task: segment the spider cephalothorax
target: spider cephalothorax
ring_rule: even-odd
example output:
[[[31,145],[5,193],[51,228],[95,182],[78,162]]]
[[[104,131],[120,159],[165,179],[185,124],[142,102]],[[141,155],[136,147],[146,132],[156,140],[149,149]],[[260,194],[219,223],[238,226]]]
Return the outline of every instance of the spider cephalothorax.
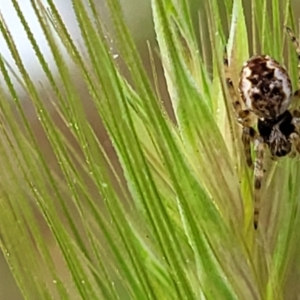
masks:
[[[292,134],[296,132],[296,129],[293,123],[293,118],[290,112],[287,110],[277,117],[273,119],[258,119],[258,122],[257,126],[259,133],[262,137],[264,141],[269,147],[272,156],[276,157],[281,157],[286,155],[290,153],[292,149]]]
[[[228,60],[226,55],[224,60],[227,84],[237,116],[238,121],[242,126],[242,142],[244,146],[247,165],[252,166],[252,160],[250,147],[251,141],[254,145],[255,158],[254,167],[254,183],[255,189],[260,189],[264,173],[263,162],[265,148],[269,148],[272,157],[280,157],[294,153],[296,149],[300,154],[300,113],[297,109],[291,112],[288,109],[294,95],[300,96],[300,77],[299,75],[298,90],[293,94],[292,87],[290,78],[285,68],[276,61],[267,55],[255,55],[245,62],[242,68],[238,85],[241,101],[235,91],[234,85],[228,74]],[[296,50],[298,58],[298,72],[300,75],[300,46],[298,41],[289,28],[286,29]],[[258,210],[256,207],[254,221],[255,227],[257,226]],[[255,125],[253,116],[256,116],[257,122],[257,131],[252,127]]]

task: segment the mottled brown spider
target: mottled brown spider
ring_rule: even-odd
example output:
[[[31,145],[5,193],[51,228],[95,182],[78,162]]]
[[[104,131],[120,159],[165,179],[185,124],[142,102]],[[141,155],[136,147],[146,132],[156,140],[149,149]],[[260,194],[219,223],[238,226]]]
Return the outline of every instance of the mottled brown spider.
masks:
[[[260,189],[264,173],[263,164],[264,154],[265,148],[269,148],[272,158],[281,157],[290,154],[294,154],[295,150],[300,153],[300,110],[289,111],[288,108],[294,96],[300,96],[300,45],[298,40],[293,33],[290,28],[285,28],[293,44],[297,54],[298,60],[298,89],[293,94],[291,81],[287,72],[278,62],[267,55],[257,55],[252,57],[244,63],[240,75],[238,88],[242,101],[240,101],[228,72],[228,61],[226,52],[224,60],[227,86],[236,112],[238,121],[242,126],[242,140],[247,164],[250,168],[253,165],[250,146],[252,141],[254,145],[255,158],[254,163],[254,186],[256,190]],[[253,129],[254,124],[257,119],[257,130]],[[257,219],[254,226],[257,227]]]

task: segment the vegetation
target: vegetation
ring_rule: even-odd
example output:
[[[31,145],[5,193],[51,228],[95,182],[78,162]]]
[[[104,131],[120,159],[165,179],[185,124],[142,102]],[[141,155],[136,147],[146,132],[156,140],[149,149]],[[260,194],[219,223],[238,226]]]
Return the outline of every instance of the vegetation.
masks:
[[[262,190],[256,195],[253,190],[253,173],[246,166],[240,139],[240,131],[224,81],[223,50],[226,43],[230,62],[230,71],[235,83],[242,64],[252,53],[267,53],[287,66],[295,87],[297,75],[297,59],[293,48],[287,45],[283,24],[294,25],[290,1],[252,1],[243,5],[242,0],[202,1],[199,10],[199,22],[193,22],[188,1],[151,0],[152,10],[158,46],[148,43],[152,67],[152,81],[147,75],[134,42],[126,26],[119,1],[106,0],[114,30],[116,53],[112,53],[106,26],[100,19],[93,1],[72,0],[86,51],[73,40],[52,1],[47,1],[48,10],[38,1],[31,2],[52,52],[58,74],[50,68],[16,1],[12,1],[48,81],[47,87],[33,80],[26,69],[3,18],[0,23],[0,29],[18,68],[17,74],[1,56],[0,67],[5,82],[0,87],[1,131],[0,148],[2,169],[0,184],[0,246],[25,299],[273,299],[294,299],[300,295],[300,286],[294,283],[299,276],[300,256],[297,247],[300,239],[299,190],[300,175],[297,158],[285,158],[275,162],[269,160]],[[118,158],[118,165],[113,163],[89,120],[70,66],[71,61],[84,80],[92,101],[91,105],[103,123]],[[15,84],[16,80],[26,94],[45,133],[57,164],[51,166],[32,127]],[[161,61],[173,110],[169,115],[163,105],[165,100],[159,91],[155,62],[158,56]],[[262,200],[258,231],[253,228],[253,204],[255,196]],[[245,20],[245,5],[250,6],[251,16]],[[55,114],[65,126],[58,126]],[[126,72],[121,71],[121,65],[126,67]],[[66,127],[71,137],[65,136]],[[175,123],[170,116],[174,112]]]

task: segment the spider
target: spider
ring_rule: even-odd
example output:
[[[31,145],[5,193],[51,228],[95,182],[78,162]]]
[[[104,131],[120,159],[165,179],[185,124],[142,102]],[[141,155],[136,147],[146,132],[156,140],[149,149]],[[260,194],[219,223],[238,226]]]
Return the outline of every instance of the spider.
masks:
[[[244,108],[239,100],[232,81],[228,74],[228,59],[225,51],[224,61],[227,87],[236,113],[238,122],[242,125],[242,141],[247,164],[251,168],[253,164],[250,147],[253,142],[255,155],[254,168],[254,184],[255,190],[260,190],[264,174],[263,163],[265,148],[269,148],[272,158],[295,154],[295,150],[300,153],[300,111],[296,110],[293,111],[287,110],[294,96],[300,97],[300,44],[290,28],[286,27],[286,30],[293,44],[297,54],[298,60],[298,88],[293,95],[291,81],[287,72],[276,60],[267,55],[257,55],[252,57],[244,63],[240,74],[238,87]],[[258,209],[255,209],[255,215],[254,226],[257,227]],[[257,122],[257,131],[253,127],[255,121],[254,116],[256,116]]]

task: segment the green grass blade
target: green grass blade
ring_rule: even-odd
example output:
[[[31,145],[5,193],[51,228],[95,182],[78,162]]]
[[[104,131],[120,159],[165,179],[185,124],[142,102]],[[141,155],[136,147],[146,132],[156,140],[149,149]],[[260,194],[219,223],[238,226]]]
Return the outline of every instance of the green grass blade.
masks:
[[[30,0],[58,71],[51,68],[17,0],[12,0],[14,8],[45,75],[45,80],[41,83],[31,78],[4,18],[0,19],[0,32],[11,53],[17,71],[0,55],[0,70],[4,79],[0,86],[1,99],[11,98],[14,102],[0,101],[0,158],[3,168],[0,187],[0,246],[25,299],[291,299],[300,295],[300,290],[294,283],[299,273],[298,235],[299,220],[298,165],[295,159],[285,158],[273,163],[266,154],[266,173],[262,190],[258,193],[253,190],[253,172],[246,166],[240,138],[240,132],[226,87],[223,65],[223,51],[225,44],[229,55],[230,73],[236,88],[242,63],[253,53],[267,53],[282,62],[286,61],[292,80],[296,82],[296,56],[292,48],[285,57],[283,24],[294,24],[290,2],[252,1],[246,5],[241,1],[204,1],[199,6],[199,39],[193,18],[194,4],[184,0],[151,0],[157,46],[148,41],[154,84],[146,71],[140,54],[127,26],[120,1],[107,0],[112,30],[100,18],[95,1],[72,0],[72,4],[82,39],[82,46],[73,38],[52,0],[47,0],[47,10],[40,0]],[[22,88],[34,110],[36,119],[47,142],[47,150],[36,134],[25,110],[15,82]],[[173,111],[167,113],[159,86],[156,59],[160,59]],[[257,196],[262,203],[258,231],[252,229],[253,203]],[[99,138],[99,125],[108,134],[110,146]],[[81,79],[88,93],[82,96],[75,71]],[[100,122],[95,126],[89,118],[91,109]],[[111,147],[117,160],[112,160]],[[111,39],[115,48],[112,54]]]

